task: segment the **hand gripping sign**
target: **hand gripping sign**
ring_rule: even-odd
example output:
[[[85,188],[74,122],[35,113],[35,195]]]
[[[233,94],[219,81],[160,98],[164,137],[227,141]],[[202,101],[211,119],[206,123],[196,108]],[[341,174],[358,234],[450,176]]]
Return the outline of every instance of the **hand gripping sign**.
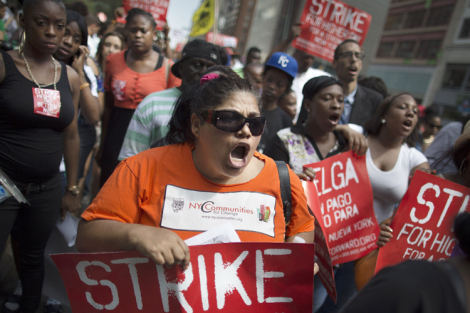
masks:
[[[335,48],[343,41],[347,39],[355,39],[361,46],[365,38],[372,19],[371,15],[346,4],[338,0],[307,0],[301,18],[302,23],[300,36],[296,38],[292,44],[293,47],[326,60],[332,62]]]
[[[406,193],[401,202],[390,226],[393,230],[393,238],[383,247],[379,249],[376,269],[376,273],[386,266],[392,266],[408,259],[415,260],[420,259],[432,261],[444,260],[449,258],[456,242],[452,229],[453,222],[457,214],[464,211],[470,212],[470,189],[460,185],[420,171],[416,171]]]
[[[314,244],[262,243],[224,243],[199,246],[190,246],[191,260],[189,268],[183,272],[179,266],[168,268],[156,264],[136,251],[88,254],[64,254],[52,255],[64,282],[73,312],[115,312],[119,313],[138,312],[268,312],[311,312],[312,307],[314,256]]]
[[[167,13],[170,0],[123,0],[122,4],[126,12],[133,8],[139,8],[148,12],[151,13],[154,19],[157,24],[157,29],[162,30],[164,25],[167,23],[166,18]],[[126,16],[117,19],[118,22],[126,24]]]
[[[308,203],[319,222],[324,233],[333,265],[341,264],[361,258],[377,247],[376,242],[378,238],[379,228],[373,209],[373,196],[365,162],[365,158],[358,159],[353,156],[353,152],[349,151],[309,165],[304,166],[314,168],[316,175],[314,182],[306,182]],[[317,191],[320,202],[319,207],[309,203]]]

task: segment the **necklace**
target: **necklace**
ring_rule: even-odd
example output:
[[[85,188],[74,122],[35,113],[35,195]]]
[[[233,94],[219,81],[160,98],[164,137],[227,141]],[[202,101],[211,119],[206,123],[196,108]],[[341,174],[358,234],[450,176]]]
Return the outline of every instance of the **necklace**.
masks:
[[[425,144],[429,144],[433,142],[434,138],[434,137],[432,134],[429,138],[423,139],[423,143]]]
[[[27,60],[25,57],[23,52],[21,52],[20,55],[24,61],[27,70],[34,83],[38,86],[39,90],[44,102],[46,102],[46,100],[42,91],[42,88],[52,85],[54,86],[54,90],[57,90],[56,82],[57,78],[57,67],[58,69],[57,63],[53,56],[51,56],[53,64],[54,64],[54,78],[53,83],[49,84],[45,84],[43,85],[39,84],[33,75]],[[59,105],[59,109],[60,111],[61,104],[60,102]]]

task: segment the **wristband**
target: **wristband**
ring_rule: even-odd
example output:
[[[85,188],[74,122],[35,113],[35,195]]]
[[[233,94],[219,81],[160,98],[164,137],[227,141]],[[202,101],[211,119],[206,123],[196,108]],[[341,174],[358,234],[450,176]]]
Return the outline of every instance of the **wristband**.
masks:
[[[85,83],[80,86],[80,91],[84,89],[85,88],[86,88],[90,86],[89,83]]]

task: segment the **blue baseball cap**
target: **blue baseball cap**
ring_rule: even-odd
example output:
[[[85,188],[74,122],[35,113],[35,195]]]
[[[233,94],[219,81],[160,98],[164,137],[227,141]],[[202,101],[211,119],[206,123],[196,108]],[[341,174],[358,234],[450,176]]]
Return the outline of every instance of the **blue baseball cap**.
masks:
[[[276,68],[282,71],[283,71],[294,79],[297,74],[298,70],[298,64],[296,60],[291,56],[285,53],[281,52],[276,52],[272,54],[272,55],[266,63],[265,66],[268,66]]]

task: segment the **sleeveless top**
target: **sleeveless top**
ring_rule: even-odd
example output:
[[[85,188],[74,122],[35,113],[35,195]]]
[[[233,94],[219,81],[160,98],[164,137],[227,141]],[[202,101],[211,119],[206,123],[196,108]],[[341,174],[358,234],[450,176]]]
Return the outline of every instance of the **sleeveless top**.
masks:
[[[1,51],[5,68],[5,78],[0,84],[0,167],[13,181],[27,183],[40,183],[48,180],[58,173],[63,151],[63,131],[73,120],[75,112],[65,64],[61,62],[61,71],[59,80],[56,85],[60,95],[61,105],[58,118],[35,113],[33,95],[33,88],[37,88],[36,84],[21,74],[17,68],[12,58],[8,53]],[[54,89],[53,85],[41,89]]]

